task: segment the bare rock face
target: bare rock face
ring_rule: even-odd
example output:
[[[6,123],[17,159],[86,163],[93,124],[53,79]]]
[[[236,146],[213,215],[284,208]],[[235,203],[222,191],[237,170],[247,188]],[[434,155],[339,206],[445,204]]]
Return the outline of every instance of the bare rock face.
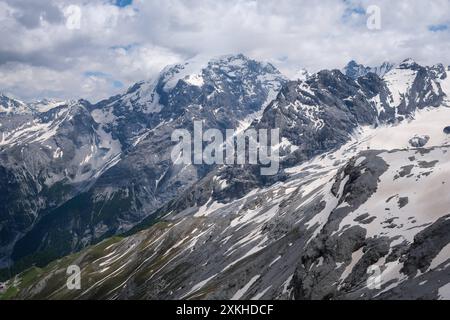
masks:
[[[417,135],[415,136],[409,140],[409,144],[413,147],[415,148],[419,148],[423,147],[427,144],[430,139],[430,137],[426,135],[422,135],[422,136]]]
[[[353,60],[346,65],[342,71],[344,74],[354,79],[357,79],[366,75],[369,73],[373,73],[378,75],[379,77],[383,77],[384,75],[395,67],[394,65],[388,62],[385,62],[379,66],[375,67],[369,67],[359,64]]]

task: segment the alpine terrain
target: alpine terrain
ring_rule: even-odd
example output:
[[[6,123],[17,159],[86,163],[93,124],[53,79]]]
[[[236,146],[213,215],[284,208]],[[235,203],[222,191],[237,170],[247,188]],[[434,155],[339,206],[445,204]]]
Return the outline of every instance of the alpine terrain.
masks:
[[[156,78],[136,83],[124,93],[93,104],[85,100],[22,102],[4,95],[0,97],[0,265],[4,288],[0,295],[4,299],[369,299],[450,299],[450,68],[442,65],[422,66],[410,58],[395,64],[386,62],[377,67],[367,67],[352,61],[342,70],[323,70],[313,74],[302,69],[291,81],[269,63],[259,62],[240,54],[219,57],[206,61],[196,59],[165,68]],[[193,130],[194,120],[202,121],[203,127],[221,130],[279,129],[280,170],[274,175],[262,176],[258,165],[195,165],[172,163],[171,152],[176,143],[170,139],[175,129]],[[71,290],[66,286],[68,266],[81,268],[81,290]]]

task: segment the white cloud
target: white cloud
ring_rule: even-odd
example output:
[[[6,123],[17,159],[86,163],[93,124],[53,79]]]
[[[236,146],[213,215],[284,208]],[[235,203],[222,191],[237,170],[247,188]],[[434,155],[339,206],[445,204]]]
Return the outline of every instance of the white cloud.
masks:
[[[3,33],[0,39],[0,91],[8,92],[25,99],[50,95],[63,98],[84,98],[96,100],[124,90],[114,84],[119,81],[127,86],[137,81],[155,76],[165,65],[175,63],[196,55],[209,56],[241,52],[257,59],[271,61],[285,73],[292,76],[302,66],[314,72],[326,68],[340,68],[352,58],[371,66],[386,60],[397,61],[410,56],[424,64],[450,63],[450,46],[449,31],[431,32],[429,26],[450,24],[450,4],[448,0],[380,0],[374,1],[352,0],[323,0],[319,1],[301,0],[229,0],[225,1],[207,0],[134,0],[131,6],[119,8],[104,0],[91,1],[75,0],[58,1],[52,0],[37,0],[33,6],[23,0],[0,0],[0,25]],[[62,11],[69,5],[80,5],[82,14],[79,30],[71,30],[66,27]],[[381,31],[367,30],[364,8],[374,4],[381,8]],[[101,72],[109,77],[85,76],[89,72]]]

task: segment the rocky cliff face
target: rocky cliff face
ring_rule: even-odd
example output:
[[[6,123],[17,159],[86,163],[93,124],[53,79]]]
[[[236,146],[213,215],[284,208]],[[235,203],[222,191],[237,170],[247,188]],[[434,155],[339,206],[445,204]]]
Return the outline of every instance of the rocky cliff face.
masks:
[[[446,95],[443,90],[447,87],[446,70],[440,65],[433,67],[423,67],[409,59],[401,63],[397,68],[393,69],[382,78],[370,72],[356,79],[346,76],[337,70],[327,71],[322,71],[312,76],[308,80],[290,82],[285,85],[278,96],[265,111],[257,128],[280,128],[283,143],[286,148],[283,160],[286,165],[296,164],[335,148],[339,147],[350,139],[352,132],[359,127],[368,125],[375,126],[386,124],[394,124],[409,118],[418,110],[428,107],[438,107],[442,105],[447,105]]]
[[[2,134],[0,161],[2,176],[2,194],[4,198],[0,212],[0,221],[2,264],[6,264],[15,242],[32,229],[36,222],[49,211],[61,205],[75,195],[89,184],[95,176],[100,174],[107,169],[109,162],[120,153],[120,144],[114,140],[95,123],[90,114],[87,101],[61,103],[41,112],[37,112],[30,108],[24,113],[1,113],[0,119]]]

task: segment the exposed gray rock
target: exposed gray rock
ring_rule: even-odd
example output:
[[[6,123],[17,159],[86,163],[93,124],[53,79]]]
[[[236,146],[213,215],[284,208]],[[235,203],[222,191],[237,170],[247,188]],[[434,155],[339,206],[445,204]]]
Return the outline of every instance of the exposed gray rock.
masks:
[[[430,137],[425,135],[421,136],[417,136],[417,135],[415,136],[409,140],[409,143],[412,147],[417,148],[421,148],[425,146],[428,142],[430,138]]]
[[[409,202],[409,198],[407,197],[400,197],[398,201],[399,208],[402,208],[406,206]]]
[[[343,69],[343,73],[348,76],[354,79],[357,79],[366,75],[369,73],[373,73],[377,74],[379,77],[382,77],[396,66],[388,62],[385,62],[381,65],[377,67],[367,67],[363,65],[357,63],[353,60],[346,65],[347,66]]]
[[[416,235],[413,243],[408,251],[407,256],[402,272],[411,277],[415,276],[418,271],[425,272],[428,268],[432,260],[446,245],[450,243],[450,214],[441,218],[430,226]]]
[[[379,258],[387,253],[386,240],[376,239],[366,239],[366,230],[359,226],[353,226],[340,233],[334,234],[342,220],[348,213],[357,209],[376,191],[379,177],[387,170],[388,166],[381,158],[377,157],[378,152],[372,151],[365,151],[360,155],[365,157],[364,165],[355,166],[355,158],[338,173],[332,189],[334,194],[340,197],[338,203],[348,203],[349,206],[333,210],[321,232],[306,248],[293,279],[293,294],[295,299],[331,299],[337,297],[340,293],[337,285],[343,270],[338,264],[350,264],[353,252],[364,248],[365,252],[359,266],[353,269],[355,273],[347,282],[350,286],[357,282],[362,282],[361,277],[367,277],[364,268],[376,262]],[[311,264],[320,258],[325,260],[320,268],[311,268]],[[344,177],[348,177],[341,196],[335,191],[340,189]],[[369,215],[365,215],[360,218],[365,220]],[[345,285],[342,290],[347,290]]]

